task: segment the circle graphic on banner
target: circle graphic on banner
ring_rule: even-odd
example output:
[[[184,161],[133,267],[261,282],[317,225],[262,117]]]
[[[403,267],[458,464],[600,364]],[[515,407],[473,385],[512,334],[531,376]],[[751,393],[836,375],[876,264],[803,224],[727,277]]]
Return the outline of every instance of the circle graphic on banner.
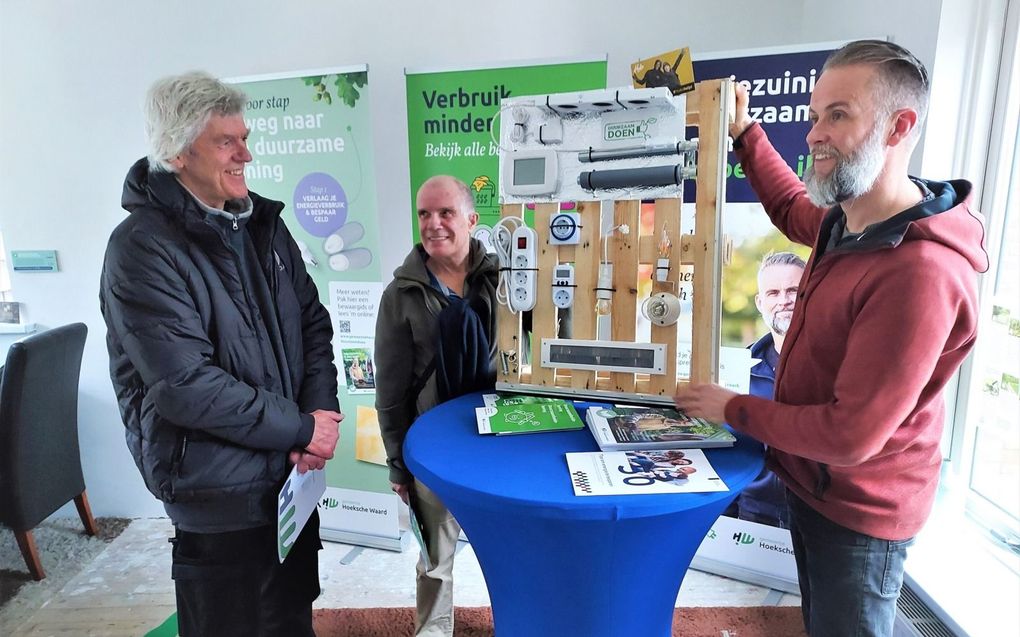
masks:
[[[337,180],[326,173],[316,172],[307,174],[295,187],[293,201],[293,208],[295,216],[300,225],[313,236],[327,237],[344,225],[348,213],[346,193]]]

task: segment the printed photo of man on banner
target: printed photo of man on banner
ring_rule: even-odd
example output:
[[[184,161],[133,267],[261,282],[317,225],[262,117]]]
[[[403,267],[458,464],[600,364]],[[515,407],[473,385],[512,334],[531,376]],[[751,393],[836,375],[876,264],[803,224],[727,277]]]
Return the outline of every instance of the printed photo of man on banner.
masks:
[[[364,64],[229,80],[249,95],[244,118],[250,130],[248,143],[253,159],[244,173],[252,190],[287,203],[283,217],[298,244],[306,268],[333,322],[334,361],[338,371],[341,409],[346,414],[335,456],[325,465],[326,492],[319,505],[322,538],[400,550],[397,499],[389,492],[386,471],[366,449],[365,441],[378,434],[374,406],[374,320],[382,287],[379,257],[380,233],[371,126],[371,101],[368,68]],[[381,511],[370,516],[362,511]]]

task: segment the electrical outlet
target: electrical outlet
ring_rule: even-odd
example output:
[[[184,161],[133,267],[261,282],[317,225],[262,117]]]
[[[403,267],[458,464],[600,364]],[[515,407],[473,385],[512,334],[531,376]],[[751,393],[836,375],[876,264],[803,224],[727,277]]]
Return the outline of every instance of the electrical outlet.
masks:
[[[572,296],[571,292],[565,289],[556,289],[553,293],[553,302],[556,307],[563,308],[569,308],[572,304]]]
[[[570,264],[558,264],[554,270],[552,288],[552,299],[555,306],[562,309],[568,308],[572,306],[574,295],[574,267]]]

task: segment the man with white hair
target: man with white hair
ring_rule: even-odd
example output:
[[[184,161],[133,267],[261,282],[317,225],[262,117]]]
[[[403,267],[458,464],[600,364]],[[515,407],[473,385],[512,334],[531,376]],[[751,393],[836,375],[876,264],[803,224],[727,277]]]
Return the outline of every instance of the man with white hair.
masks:
[[[330,319],[303,264],[299,250],[281,218],[282,204],[248,191],[243,170],[252,157],[247,148],[248,130],[242,117],[246,95],[202,72],[161,79],[149,90],[146,109],[150,155],[133,164],[125,181],[121,204],[130,214],[111,234],[102,271],[100,301],[106,323],[111,375],[125,426],[128,446],[149,490],[161,501],[174,524],[172,576],[175,581],[180,636],[312,636],[311,603],[318,595],[318,517],[314,512],[283,563],[278,563],[276,498],[293,464],[303,471],[322,468],[336,447],[340,419]]]
[[[769,445],[768,463],[787,487],[805,625],[810,636],[892,635],[907,548],[930,514],[938,484],[944,411],[943,389],[975,343],[977,318],[977,273],[987,269],[981,217],[970,205],[972,185],[964,180],[934,181],[909,176],[908,164],[925,116],[930,90],[927,70],[908,50],[887,41],[867,40],[848,43],[827,60],[810,99],[811,128],[807,138],[813,162],[802,184],[749,115],[747,89],[737,88],[737,114],[730,130],[745,172],[773,223],[791,240],[813,247],[780,357],[774,401],[735,393],[713,384],[694,384],[677,393],[676,404],[696,416],[725,421]]]

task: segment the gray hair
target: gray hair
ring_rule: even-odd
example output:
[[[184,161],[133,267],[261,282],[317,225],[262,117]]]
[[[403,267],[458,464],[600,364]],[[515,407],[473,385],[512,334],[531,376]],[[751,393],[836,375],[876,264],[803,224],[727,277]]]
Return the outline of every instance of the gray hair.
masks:
[[[475,199],[468,185],[460,179],[451,175],[434,175],[421,184],[419,192],[427,186],[436,183],[447,183],[453,186],[462,200],[461,212],[466,215],[475,211]]]
[[[187,150],[202,132],[212,115],[230,116],[242,113],[247,100],[245,93],[218,80],[205,72],[195,71],[158,80],[148,91],[145,104],[146,130],[150,148],[148,157],[151,170],[175,172],[170,161]]]
[[[798,267],[801,269],[806,269],[806,263],[801,257],[794,253],[790,252],[770,252],[762,258],[758,271],[760,273],[769,267],[780,265],[790,265]]]
[[[929,76],[924,64],[908,50],[894,43],[882,40],[859,40],[847,44],[832,54],[823,65],[822,73],[831,68],[855,65],[867,65],[876,68],[875,94],[884,115],[888,115],[900,108],[909,107],[917,112],[918,120],[911,134],[912,139],[918,138],[927,113],[930,94]]]

